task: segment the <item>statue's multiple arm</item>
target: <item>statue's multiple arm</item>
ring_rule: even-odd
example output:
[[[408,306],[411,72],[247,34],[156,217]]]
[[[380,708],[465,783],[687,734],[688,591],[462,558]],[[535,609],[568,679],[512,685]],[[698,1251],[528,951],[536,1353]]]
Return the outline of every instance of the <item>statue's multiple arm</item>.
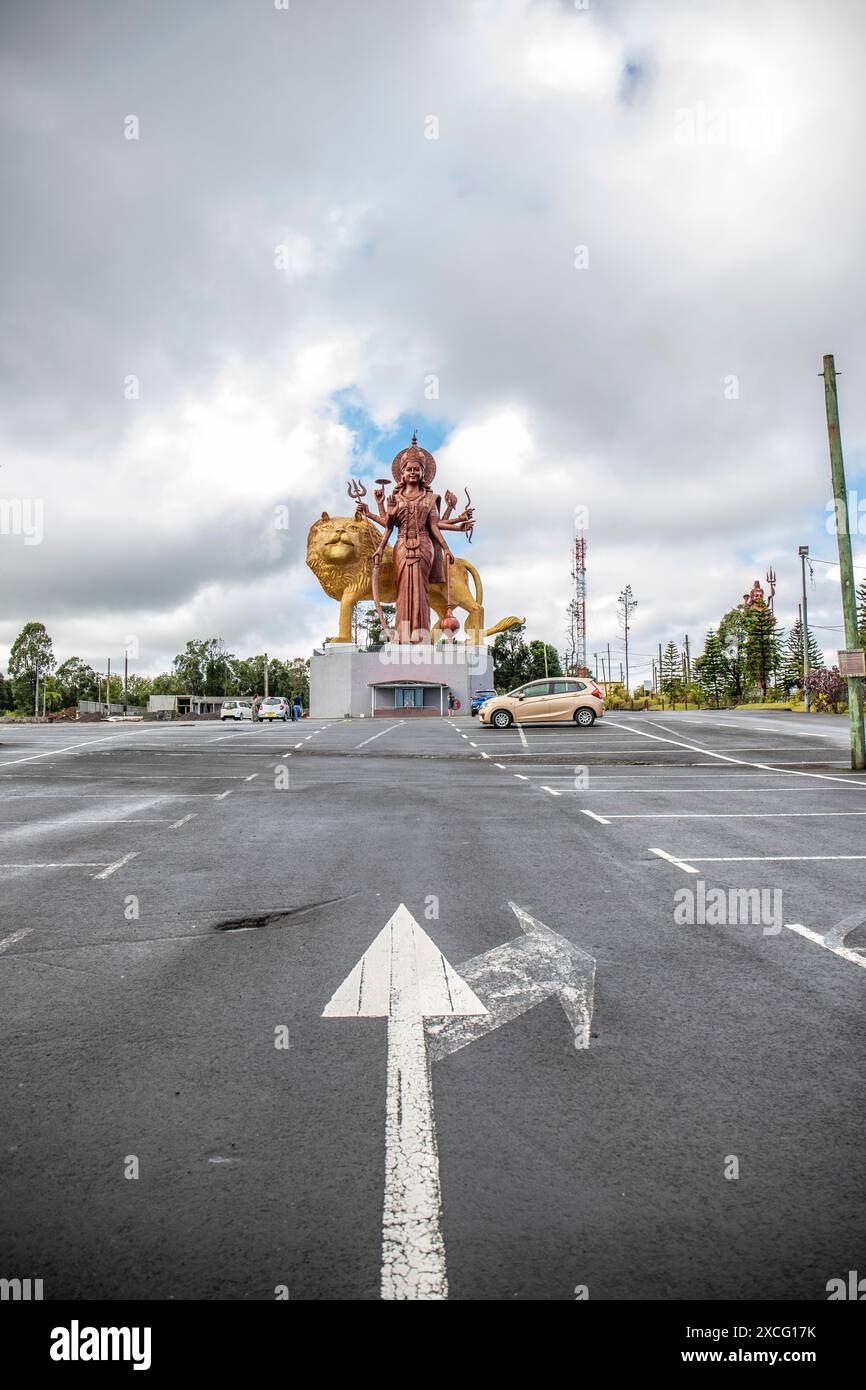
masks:
[[[443,526],[435,510],[431,510],[429,517],[429,528],[434,540],[440,545],[449,563],[453,563],[454,557],[447,545],[442,534],[442,529],[458,529],[447,523]]]

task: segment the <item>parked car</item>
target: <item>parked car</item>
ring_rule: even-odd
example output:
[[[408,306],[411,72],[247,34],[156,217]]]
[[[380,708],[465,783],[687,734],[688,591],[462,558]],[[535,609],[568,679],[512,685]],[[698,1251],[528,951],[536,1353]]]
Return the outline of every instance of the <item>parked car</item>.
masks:
[[[493,698],[497,695],[495,690],[478,690],[472,694],[470,702],[470,712],[473,717],[478,713],[480,706],[488,700]]]
[[[600,692],[593,680],[570,677],[558,677],[528,683],[504,695],[489,699],[479,709],[479,719],[482,724],[490,724],[499,729],[507,728],[512,724],[573,722],[581,726],[590,726],[604,714],[604,703]]]
[[[220,716],[222,721],[229,719],[237,721],[253,719],[252,705],[249,700],[228,699],[223,701]]]
[[[271,721],[275,719],[280,719],[285,723],[290,717],[290,708],[287,700],[282,697],[270,696],[262,700],[258,708],[258,718],[259,722]]]

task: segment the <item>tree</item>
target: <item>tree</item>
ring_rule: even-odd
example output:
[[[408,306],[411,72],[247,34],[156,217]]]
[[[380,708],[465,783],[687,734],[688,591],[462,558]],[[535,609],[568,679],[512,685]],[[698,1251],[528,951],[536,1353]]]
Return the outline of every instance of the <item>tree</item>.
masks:
[[[0,712],[14,709],[14,696],[11,682],[0,673]]]
[[[736,704],[742,697],[746,682],[745,665],[745,653],[746,633],[745,610],[741,604],[723,616],[718,628],[718,637],[721,644],[726,663],[728,675],[728,696]]]
[[[496,635],[492,650],[494,666],[494,683],[497,689],[508,691],[524,683],[529,679],[530,652],[524,640],[525,624]]]
[[[798,618],[789,632],[780,658],[779,681],[787,695],[794,689],[803,689],[803,637],[801,620]],[[810,628],[808,645],[810,672],[824,666],[824,657]]]
[[[539,639],[534,639],[529,643],[527,672],[523,680],[542,678],[547,674],[552,677],[563,674],[558,651],[553,647]],[[547,659],[547,668],[545,671],[545,651]]]
[[[226,652],[221,638],[193,639],[187,642],[185,650],[174,658],[173,666],[177,687],[176,693],[214,696],[226,693],[229,668],[235,660],[233,654]]]
[[[683,686],[683,674],[682,657],[675,643],[670,641],[664,651],[662,657],[661,688],[663,693],[667,694],[672,701],[676,700],[681,693]]]
[[[309,708],[309,673],[310,663],[309,659],[295,657],[287,665],[288,679],[288,687],[286,693],[288,697],[300,696],[304,706]]]
[[[149,678],[138,675],[129,675],[127,685],[128,702],[131,706],[146,707],[148,703],[148,699],[153,690],[153,681]]]
[[[726,694],[729,677],[727,660],[720,639],[712,628],[707,631],[703,654],[695,660],[694,664],[699,687],[704,696],[718,709]]]
[[[745,672],[748,680],[759,687],[762,698],[766,698],[767,690],[771,677],[779,665],[780,628],[772,611],[765,602],[759,601],[752,604],[745,612],[745,642],[744,646]]]
[[[78,657],[73,656],[68,658],[57,667],[54,678],[60,697],[61,707],[65,708],[77,704],[79,700],[97,700],[97,673],[88,664]]]
[[[565,675],[576,675],[577,655],[577,600],[573,598],[566,609],[567,622],[565,630],[566,640],[564,649],[565,667]]]
[[[626,689],[629,690],[629,672],[628,649],[629,633],[632,615],[639,602],[634,598],[631,586],[629,583],[620,594],[618,598],[619,621],[624,633],[624,641],[625,649],[624,653],[625,675],[624,681]]]
[[[838,668],[834,666],[830,668],[820,668],[809,673],[807,684],[810,694],[815,696],[818,708],[829,708],[836,713],[840,704],[847,700],[848,690],[847,679],[840,676]]]
[[[367,649],[376,649],[384,645],[385,635],[374,604],[369,604],[358,622],[358,633],[365,633]],[[396,612],[396,604],[382,604],[382,611],[388,624],[392,625]]]
[[[9,673],[12,683],[16,707],[32,713],[34,709],[38,681],[51,672],[55,665],[52,642],[42,622],[31,621],[26,624],[13,643],[10,652]]]
[[[153,678],[151,693],[162,695],[183,693],[180,688],[177,677],[174,673],[162,673]]]

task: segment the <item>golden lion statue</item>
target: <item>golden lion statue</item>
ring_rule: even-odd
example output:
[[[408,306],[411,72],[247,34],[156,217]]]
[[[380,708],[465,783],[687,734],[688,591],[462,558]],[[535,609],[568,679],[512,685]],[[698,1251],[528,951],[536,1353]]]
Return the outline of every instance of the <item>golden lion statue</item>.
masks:
[[[339,635],[326,640],[333,643],[352,643],[352,614],[355,603],[372,600],[372,556],[381,540],[372,524],[362,519],[331,516],[323,511],[321,518],[312,524],[308,534],[307,563],[327,595],[340,603]],[[478,646],[483,638],[522,624],[522,619],[509,617],[489,628],[484,628],[483,589],[480,575],[471,563],[456,556],[451,573],[451,608],[462,608],[466,613],[464,629],[466,641]],[[379,594],[381,603],[393,603],[397,600],[392,548],[389,544],[380,563]],[[440,621],[446,614],[446,591],[444,583],[431,583],[429,593],[430,603]],[[438,640],[442,635],[437,622],[433,629],[432,640]]]

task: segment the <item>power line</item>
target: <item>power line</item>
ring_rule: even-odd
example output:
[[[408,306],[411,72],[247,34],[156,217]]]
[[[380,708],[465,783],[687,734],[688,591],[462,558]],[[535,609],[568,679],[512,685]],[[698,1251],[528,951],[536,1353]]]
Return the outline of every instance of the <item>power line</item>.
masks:
[[[809,560],[813,563],[819,563],[838,568],[839,564],[839,560],[829,561],[818,558],[810,555]],[[866,572],[866,566],[862,566],[854,565],[853,568]]]

